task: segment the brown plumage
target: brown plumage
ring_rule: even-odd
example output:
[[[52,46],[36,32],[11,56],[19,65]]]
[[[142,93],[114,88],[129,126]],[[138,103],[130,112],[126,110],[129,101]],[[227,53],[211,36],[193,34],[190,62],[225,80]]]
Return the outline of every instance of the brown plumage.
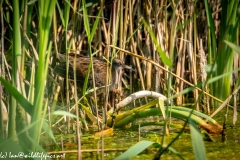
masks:
[[[103,93],[105,89],[104,90],[106,83],[107,69],[107,65],[109,65],[108,71],[109,73],[108,75],[110,76],[110,65],[106,60],[94,57],[93,60],[94,71],[95,85],[97,87],[102,87],[95,92],[98,94]],[[84,82],[88,69],[88,67],[90,63],[90,57],[87,57],[76,55],[76,78],[78,87],[82,88],[84,84]],[[112,63],[112,67],[110,81],[110,85],[109,90],[111,91],[117,87],[118,79],[119,81],[119,76],[118,71],[123,68],[131,69],[131,67],[124,65],[120,60],[115,58]],[[55,65],[54,72],[61,76],[61,77],[66,78],[66,59],[65,55],[61,54],[60,56],[59,54],[59,64]],[[70,54],[69,57],[69,79],[74,79],[74,69],[73,71],[74,63],[74,54]],[[90,70],[88,81],[88,88],[93,88],[93,80],[92,73]]]

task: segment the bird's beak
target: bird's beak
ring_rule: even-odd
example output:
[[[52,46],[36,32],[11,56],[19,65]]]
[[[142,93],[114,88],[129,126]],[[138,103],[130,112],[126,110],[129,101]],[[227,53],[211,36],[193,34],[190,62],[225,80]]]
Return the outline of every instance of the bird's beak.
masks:
[[[135,70],[131,67],[127,65],[122,65],[122,67],[121,65],[122,69],[127,69],[133,71]]]

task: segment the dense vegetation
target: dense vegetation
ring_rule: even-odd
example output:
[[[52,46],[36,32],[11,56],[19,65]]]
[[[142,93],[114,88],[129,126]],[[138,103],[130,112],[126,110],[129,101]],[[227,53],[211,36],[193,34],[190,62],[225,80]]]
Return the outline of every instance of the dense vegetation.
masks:
[[[177,138],[166,147],[163,137],[168,134],[170,116],[184,121],[182,133],[188,123],[190,127],[195,156],[199,159],[205,158],[205,152],[203,142],[198,140],[201,135],[195,124],[200,126],[209,132],[220,133],[224,136],[224,130],[212,117],[217,116],[219,111],[225,107],[233,110],[233,125],[237,120],[237,102],[239,86],[238,74],[239,70],[239,21],[240,13],[239,0],[197,1],[184,0],[174,1],[163,0],[159,1],[119,1],[71,1],[67,0],[61,1],[56,1],[0,0],[1,42],[0,95],[1,99],[0,120],[0,151],[11,151],[15,153],[22,151],[26,153],[33,151],[46,152],[39,143],[42,131],[55,142],[53,127],[60,122],[60,116],[67,116],[66,133],[70,133],[71,119],[77,127],[76,134],[78,138],[78,158],[81,159],[81,141],[80,134],[82,128],[86,129],[90,126],[89,121],[97,124],[100,131],[110,127],[121,127],[139,118],[154,116],[164,117],[162,145],[154,142],[144,142],[139,145],[147,146],[155,144],[159,149],[154,159],[159,159],[166,149],[174,150],[169,147]],[[131,94],[144,100],[138,104],[132,103],[132,105],[120,113],[107,111],[109,95],[107,87],[102,99],[94,95],[94,103],[99,105],[103,113],[103,119],[93,114],[89,108],[88,99],[88,93],[96,91],[88,88],[88,76],[86,76],[84,86],[79,86],[81,90],[76,87],[76,79],[72,81],[67,79],[61,83],[57,75],[52,70],[56,64],[60,54],[66,54],[66,63],[69,64],[68,53],[80,54],[91,58],[100,57],[108,61],[110,66],[115,56],[134,69],[125,73],[123,84],[119,81],[119,90],[123,90],[125,94],[119,94],[115,103],[118,111],[122,109],[121,100]],[[88,74],[94,74],[92,60],[88,68]],[[149,92],[143,92],[144,96],[139,96],[139,91],[154,91],[148,99]],[[215,125],[216,129],[205,122],[205,119]],[[191,104],[195,110],[183,106]],[[167,98],[159,99],[160,93]],[[16,148],[10,148],[14,144]],[[73,107],[76,112],[71,111]]]

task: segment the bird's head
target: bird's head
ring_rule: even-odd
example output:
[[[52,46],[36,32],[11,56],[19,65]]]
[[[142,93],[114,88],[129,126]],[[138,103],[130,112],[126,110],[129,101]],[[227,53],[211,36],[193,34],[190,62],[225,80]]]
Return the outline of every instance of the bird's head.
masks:
[[[127,69],[132,70],[132,67],[129,66],[124,64],[123,63],[120,59],[114,58],[112,62],[112,68],[113,68],[118,71],[119,70],[123,69]]]

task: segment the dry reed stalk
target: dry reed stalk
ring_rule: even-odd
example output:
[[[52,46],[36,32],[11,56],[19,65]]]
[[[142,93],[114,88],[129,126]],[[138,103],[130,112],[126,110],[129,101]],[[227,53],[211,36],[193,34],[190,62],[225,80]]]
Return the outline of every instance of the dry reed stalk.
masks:
[[[188,45],[188,52],[189,56],[190,64],[189,63],[191,70],[191,75],[193,82],[194,85],[196,85],[197,83],[196,64],[196,54],[195,49],[196,51],[195,47],[197,46],[193,45],[197,43],[195,41],[196,37],[195,36],[193,40],[193,34],[195,29],[193,25],[194,25],[192,21],[191,20],[188,26],[189,33],[188,35],[188,39],[190,43],[186,44]],[[189,9],[188,7],[189,13],[192,17],[194,13],[194,4],[193,2],[189,4]],[[196,90],[193,91],[194,95],[194,102],[198,102],[197,101],[198,97],[198,91]],[[198,103],[196,103],[196,110],[199,111],[199,107]],[[194,44],[191,43],[194,42]],[[192,18],[191,16],[190,18]]]
[[[184,34],[183,32],[180,32],[181,37],[180,38],[180,43],[179,47],[177,46],[175,47],[178,47],[178,59],[176,67],[176,75],[180,77],[181,77],[182,73],[182,70],[185,69],[181,67],[183,67],[182,64],[184,57],[185,54],[183,54],[183,46],[184,42],[183,38]],[[181,84],[180,85],[181,81],[178,79],[176,79],[176,85],[177,83],[176,90],[176,94],[177,94],[182,91]],[[183,98],[183,95],[179,95],[180,96],[176,97],[176,100],[175,101],[176,105],[182,105],[183,101],[182,102]],[[180,8],[179,11],[179,16],[183,17],[184,18],[183,12],[183,8],[181,4],[179,7]],[[184,21],[184,19],[180,19],[180,23],[183,23]]]
[[[138,58],[134,58],[135,60],[136,66],[139,76],[141,84],[142,90],[145,90],[145,87],[142,73],[140,65],[140,62]],[[128,0],[129,4],[129,13],[130,17],[129,15],[130,30],[130,35],[133,35],[133,26],[134,26],[131,14],[132,12],[133,6],[130,0],[129,2]],[[133,51],[133,52],[137,54],[138,52],[137,53],[136,43],[134,39],[132,37],[131,39],[131,48]]]

